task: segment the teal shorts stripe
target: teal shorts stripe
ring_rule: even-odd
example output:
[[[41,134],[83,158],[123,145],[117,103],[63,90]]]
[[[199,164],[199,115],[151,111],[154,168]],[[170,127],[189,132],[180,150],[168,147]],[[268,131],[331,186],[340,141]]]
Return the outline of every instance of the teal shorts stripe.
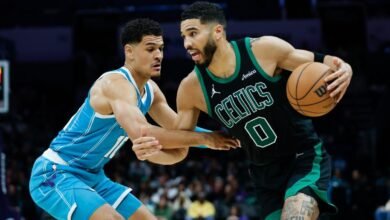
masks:
[[[281,218],[282,210],[280,209],[277,210],[269,214],[265,219],[266,220],[280,220]]]
[[[259,212],[262,219],[273,219],[270,217],[277,216],[278,210],[282,210],[286,198],[296,195],[300,192],[308,195],[314,198],[318,202],[321,214],[326,213],[337,213],[337,208],[329,202],[327,191],[329,186],[331,175],[331,164],[330,157],[322,147],[322,143],[319,143],[312,148],[302,152],[298,152],[294,155],[284,157],[277,161],[263,166],[259,166],[252,164],[250,166],[250,176],[253,180],[256,192],[256,197],[260,204]]]
[[[315,185],[316,181],[318,181],[320,177],[320,163],[322,159],[322,155],[321,148],[322,144],[320,143],[314,147],[315,155],[313,162],[311,171],[304,177],[302,178],[294,184],[289,188],[288,189],[285,195],[285,199],[292,196],[296,195],[299,191],[306,187]]]
[[[308,194],[316,199],[319,204],[320,208],[325,209],[323,211],[334,213],[338,212],[336,206],[331,203],[328,197],[327,188],[328,190],[328,182],[331,176],[329,165],[330,167],[329,157],[323,149],[322,143],[321,142],[314,147],[314,153],[311,166],[311,171],[296,181],[293,177],[289,183],[290,186],[287,190],[284,198],[286,199],[289,197],[294,196],[301,192]],[[299,174],[294,176],[297,177],[302,176]]]

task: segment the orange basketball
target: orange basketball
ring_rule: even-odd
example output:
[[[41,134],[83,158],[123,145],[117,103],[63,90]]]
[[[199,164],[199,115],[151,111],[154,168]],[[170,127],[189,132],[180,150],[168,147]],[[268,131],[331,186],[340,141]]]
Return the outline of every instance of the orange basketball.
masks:
[[[291,74],[287,82],[286,91],[289,102],[294,109],[303,115],[311,117],[316,117],[324,115],[331,111],[336,105],[335,100],[331,97],[329,91],[326,90],[327,84],[323,79],[332,72],[329,66],[322,63],[314,62],[308,62],[310,63],[305,63],[297,67]]]

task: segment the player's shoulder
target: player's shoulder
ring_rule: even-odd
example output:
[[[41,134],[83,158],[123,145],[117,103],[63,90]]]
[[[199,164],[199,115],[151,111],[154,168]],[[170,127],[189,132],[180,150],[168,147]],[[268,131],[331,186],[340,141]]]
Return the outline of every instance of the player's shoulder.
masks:
[[[179,86],[177,94],[178,100],[184,101],[187,105],[191,103],[197,102],[197,100],[199,100],[202,93],[201,86],[198,79],[197,75],[194,68],[187,76],[183,78]]]
[[[116,73],[112,74],[103,75],[97,80],[95,84],[98,85],[102,86],[103,89],[108,89],[115,88],[119,85],[125,84],[129,84],[127,79],[122,75],[118,73],[119,74],[114,74]]]
[[[107,80],[114,79],[127,79],[125,75],[125,74],[120,71],[116,70],[111,70],[113,71],[108,71],[103,73],[99,78],[100,79],[109,79]]]
[[[266,47],[271,46],[275,44],[278,44],[281,40],[281,39],[275,36],[267,35],[263,36],[253,38],[249,38],[250,40],[250,46],[253,48],[262,47]]]
[[[158,93],[162,93],[159,86],[158,85],[154,80],[150,79],[147,81],[147,85],[148,83],[151,89],[154,94]]]
[[[135,94],[135,88],[126,78],[123,74],[116,72],[106,72],[99,77],[93,85],[91,89],[91,91],[101,91],[101,94],[105,96],[112,96],[112,94],[116,94],[123,93],[123,91],[134,92]]]
[[[95,82],[94,86],[111,86],[116,82],[122,82],[127,81],[127,80],[126,76],[122,73],[114,70],[115,71],[108,71],[103,73]]]
[[[261,36],[263,37],[256,38],[252,38],[250,39],[251,43],[251,49],[253,53],[258,60],[278,60],[282,59],[287,56],[293,47],[288,43],[280,38],[273,36]]]
[[[147,82],[148,84],[154,88],[159,88],[158,84],[153,80],[151,79],[150,78]]]
[[[197,76],[195,72],[195,70],[193,70],[185,77],[184,77],[180,83],[179,88],[179,90],[185,90],[192,91],[198,87],[200,86]]]
[[[188,85],[192,85],[196,83],[198,83],[198,79],[194,68],[186,77],[184,77],[181,83],[181,84]]]

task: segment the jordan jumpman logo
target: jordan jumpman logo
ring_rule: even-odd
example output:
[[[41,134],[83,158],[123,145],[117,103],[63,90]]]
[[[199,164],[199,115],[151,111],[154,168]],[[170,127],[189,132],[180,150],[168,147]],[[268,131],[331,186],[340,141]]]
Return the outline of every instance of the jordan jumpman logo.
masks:
[[[215,90],[214,85],[213,83],[212,85],[211,97],[212,99],[215,94],[221,94],[221,92]]]

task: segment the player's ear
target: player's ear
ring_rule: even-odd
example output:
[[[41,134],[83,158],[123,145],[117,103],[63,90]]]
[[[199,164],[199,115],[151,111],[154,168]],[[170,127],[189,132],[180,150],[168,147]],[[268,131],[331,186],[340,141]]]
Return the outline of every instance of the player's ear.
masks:
[[[134,58],[134,49],[133,45],[129,44],[126,44],[124,47],[125,57],[128,59],[133,60]]]
[[[223,25],[219,24],[218,24],[214,27],[214,31],[216,39],[216,40],[220,40],[224,35],[224,29]]]

